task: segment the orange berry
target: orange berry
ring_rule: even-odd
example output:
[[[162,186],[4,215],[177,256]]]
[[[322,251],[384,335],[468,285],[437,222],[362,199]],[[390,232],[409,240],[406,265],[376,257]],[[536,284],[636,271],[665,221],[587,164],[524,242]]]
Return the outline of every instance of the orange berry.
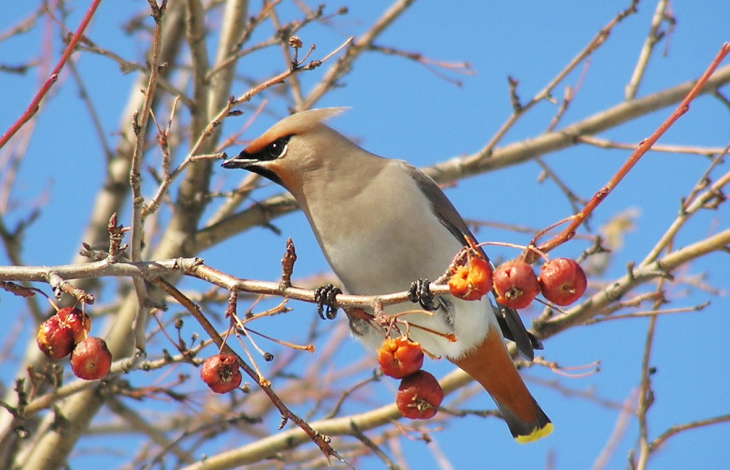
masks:
[[[72,330],[62,323],[56,314],[41,323],[36,338],[39,349],[52,359],[59,359],[64,357],[72,352],[74,345],[74,335]]]
[[[239,368],[239,364],[235,356],[228,354],[217,354],[206,359],[201,368],[200,377],[214,393],[226,393],[239,387],[242,380],[242,375]]]
[[[424,361],[424,353],[419,343],[415,342],[404,336],[396,338],[385,338],[382,344],[377,350],[377,358],[382,370],[385,375],[398,379],[405,377],[421,369]]]
[[[71,357],[71,365],[73,373],[78,377],[85,380],[95,380],[103,378],[109,372],[112,361],[112,355],[103,339],[95,337],[87,337],[75,345]]]
[[[448,283],[450,291],[456,297],[466,300],[478,300],[488,293],[492,287],[492,269],[488,262],[480,255],[469,255],[465,265],[458,266],[455,272],[450,278]]]

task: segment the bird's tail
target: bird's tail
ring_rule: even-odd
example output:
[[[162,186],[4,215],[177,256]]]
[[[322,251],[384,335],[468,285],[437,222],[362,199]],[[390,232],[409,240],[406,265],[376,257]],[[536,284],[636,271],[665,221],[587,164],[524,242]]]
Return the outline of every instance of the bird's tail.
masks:
[[[492,397],[496,403],[514,438],[520,443],[532,442],[548,435],[552,432],[553,426],[550,420],[537,403],[530,393],[516,369],[503,343],[500,332],[495,327],[490,327],[487,336],[481,344],[459,359],[449,359],[481,384]]]

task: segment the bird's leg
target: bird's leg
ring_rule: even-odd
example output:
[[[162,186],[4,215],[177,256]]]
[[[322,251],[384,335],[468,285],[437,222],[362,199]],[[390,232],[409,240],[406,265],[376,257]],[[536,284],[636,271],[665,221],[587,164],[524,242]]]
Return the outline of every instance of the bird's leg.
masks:
[[[337,308],[333,305],[338,294],[342,293],[341,289],[331,284],[325,285],[315,289],[315,294],[314,299],[317,304],[317,312],[321,319],[332,319],[336,318],[337,312]]]
[[[411,284],[408,294],[409,300],[414,303],[419,303],[424,310],[433,311],[437,309],[437,307],[434,303],[434,296],[429,289],[430,281],[426,279],[419,279]]]

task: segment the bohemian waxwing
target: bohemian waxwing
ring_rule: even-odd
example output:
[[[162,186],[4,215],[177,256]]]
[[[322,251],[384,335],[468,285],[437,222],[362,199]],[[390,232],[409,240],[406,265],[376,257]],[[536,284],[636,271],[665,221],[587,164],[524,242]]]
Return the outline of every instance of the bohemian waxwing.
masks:
[[[465,222],[435,182],[422,172],[403,161],[379,157],[366,151],[322,122],[340,112],[343,108],[328,108],[299,112],[280,121],[248,145],[239,155],[223,162],[223,168],[242,168],[259,174],[281,185],[293,195],[308,219],[325,257],[348,293],[363,295],[385,294],[407,290],[418,279],[435,279],[443,274],[456,254],[472,236]],[[540,342],[528,334],[515,311],[507,309],[496,310],[486,296],[478,301],[466,301],[448,295],[436,297],[434,314],[411,313],[400,318],[420,328],[410,328],[409,336],[432,355],[446,357],[480,383],[494,400],[517,442],[529,442],[548,435],[552,430],[552,424],[525,386],[504,345],[502,334],[516,341],[519,350],[531,359]],[[361,318],[350,317],[350,326],[354,335],[373,351],[382,343],[385,334],[382,329]],[[390,314],[413,309],[407,304],[388,306],[384,313]]]

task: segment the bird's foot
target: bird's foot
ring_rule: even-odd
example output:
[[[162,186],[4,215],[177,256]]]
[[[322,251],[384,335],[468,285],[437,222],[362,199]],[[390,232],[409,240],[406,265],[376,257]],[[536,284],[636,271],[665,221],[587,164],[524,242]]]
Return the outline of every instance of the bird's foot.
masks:
[[[321,319],[332,319],[336,318],[337,312],[337,307],[334,306],[335,299],[338,294],[342,293],[341,289],[331,284],[328,284],[315,289],[315,295],[314,299],[317,304],[317,312]]]
[[[411,284],[408,294],[409,300],[414,303],[419,303],[424,310],[430,311],[434,311],[437,307],[434,301],[434,296],[429,289],[430,281],[425,279],[419,279]]]

